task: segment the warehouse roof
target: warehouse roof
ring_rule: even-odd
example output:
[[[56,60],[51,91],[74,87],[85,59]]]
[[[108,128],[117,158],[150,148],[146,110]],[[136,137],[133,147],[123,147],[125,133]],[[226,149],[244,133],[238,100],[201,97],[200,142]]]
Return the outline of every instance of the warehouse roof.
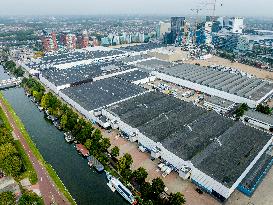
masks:
[[[168,68],[173,66],[174,64],[170,62],[165,61],[157,59],[152,59],[144,61],[143,61],[136,64],[136,66],[137,66],[144,69],[151,71],[156,70],[160,70],[164,68]]]
[[[181,105],[181,100],[159,93],[155,92],[149,92],[137,97],[131,99],[108,108],[108,110],[118,116],[121,120],[134,127],[138,127],[144,124],[157,117],[163,113],[167,112]]]
[[[142,88],[134,84],[126,82],[126,81],[115,78],[107,78],[99,81],[91,82],[62,90],[63,93],[76,102],[84,108],[89,111],[102,107],[139,94],[140,94],[146,91]]]
[[[136,61],[140,61],[150,58],[148,55],[137,55],[133,56],[128,56],[121,59],[122,62],[127,63],[135,62]]]
[[[269,134],[248,126],[246,126],[241,122],[236,122],[234,126],[230,127],[229,129],[216,139],[200,154],[196,156],[192,162],[194,166],[222,184],[228,187],[232,186],[264,147],[271,139],[272,135]]]
[[[143,134],[155,142],[160,142],[162,146],[182,159],[192,161],[193,165],[205,173],[226,186],[230,186],[236,181],[271,138],[271,135],[238,122],[220,115],[213,111],[209,111],[172,97],[155,92],[150,92],[131,99],[108,108],[108,111],[113,113],[117,116],[124,122],[137,129]]]
[[[92,81],[93,78],[111,73],[113,73],[131,69],[135,68],[134,67],[129,65],[126,65],[121,62],[116,61],[112,61],[110,62],[94,63],[87,65],[81,65],[66,69],[62,69],[52,68],[41,71],[43,77],[44,77],[57,86],[61,86],[61,85],[77,83],[88,80]]]
[[[149,77],[150,75],[147,73],[139,70],[135,70],[135,71],[128,72],[123,74],[118,75],[115,77],[129,82],[132,82],[144,79]]]
[[[52,65],[50,66],[56,65],[74,62],[91,59],[101,58],[105,57],[118,55],[124,53],[124,52],[119,50],[113,49],[109,49],[97,48],[99,49],[87,50],[78,50],[74,51],[64,52],[63,51],[52,54],[47,55],[39,60],[38,59],[36,62],[32,62],[26,65],[29,67],[34,68],[39,68],[44,65]]]
[[[223,107],[223,108],[227,108],[235,104],[234,103],[234,102],[221,98],[214,96],[210,96],[212,97],[205,98],[205,101],[212,104]]]
[[[252,118],[268,124],[273,126],[273,116],[268,115],[261,113],[257,111],[251,110],[249,110],[245,112],[244,115],[250,118]]]
[[[229,93],[234,94],[246,98],[257,101],[264,97],[267,94],[273,90],[273,83],[256,78],[252,77],[247,77],[245,74],[238,71],[234,71],[233,69],[219,68],[220,67],[209,68],[188,64],[178,64],[178,65],[171,67],[166,68],[161,70],[160,72],[179,78],[186,80],[205,86],[223,91]]]

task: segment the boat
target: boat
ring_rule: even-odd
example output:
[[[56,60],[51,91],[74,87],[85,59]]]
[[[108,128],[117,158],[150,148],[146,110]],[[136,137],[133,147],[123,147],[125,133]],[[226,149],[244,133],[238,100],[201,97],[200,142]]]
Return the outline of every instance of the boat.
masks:
[[[83,146],[85,145],[80,144],[76,144],[76,148],[79,153],[80,154],[84,157],[88,157],[89,155],[89,151]]]
[[[118,191],[120,195],[122,195],[125,200],[126,200],[131,204],[136,204],[136,200],[135,198],[129,189],[124,186],[117,178],[113,177],[110,173],[106,172],[106,176],[109,181],[107,184],[112,191],[116,190]]]
[[[90,167],[94,167],[98,173],[100,173],[104,170],[104,166],[92,155],[91,155],[87,157],[88,163],[88,164]]]
[[[64,134],[66,142],[70,143],[74,141],[76,139],[72,136],[71,132],[65,132]]]

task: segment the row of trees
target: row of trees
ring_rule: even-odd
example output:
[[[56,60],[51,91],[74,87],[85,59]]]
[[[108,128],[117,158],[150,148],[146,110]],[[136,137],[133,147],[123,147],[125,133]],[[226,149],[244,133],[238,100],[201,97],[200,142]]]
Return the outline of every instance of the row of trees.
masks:
[[[13,62],[15,61],[6,61],[5,63],[4,61],[4,65],[3,63],[5,70],[6,70],[10,72],[17,77],[22,77],[24,74],[24,72],[21,66],[17,67],[15,63]]]
[[[8,175],[12,176],[16,178],[23,174],[26,170],[24,166],[23,161],[18,151],[15,143],[10,130],[8,128],[6,124],[2,123],[0,127],[0,169],[3,170],[6,175]],[[3,113],[1,109],[0,108],[0,112]]]
[[[35,100],[40,103],[41,107],[45,110],[51,115],[57,118],[59,121],[61,129],[67,132],[71,132],[71,133],[79,143],[84,144],[85,146],[90,152],[92,154],[100,160],[102,164],[107,164],[109,160],[106,153],[109,147],[111,146],[109,138],[103,138],[100,130],[94,128],[91,122],[87,121],[82,118],[73,110],[65,104],[54,95],[50,92],[46,93],[44,87],[36,80],[32,78],[28,79],[24,78],[22,83],[25,88],[30,94],[34,96]]]
[[[107,166],[109,165],[108,151],[111,145],[109,138],[104,138],[100,130],[94,128],[90,122],[80,118],[78,114],[65,104],[63,103],[55,96],[51,92],[46,93],[39,82],[33,79],[24,79],[23,82],[24,87],[28,90],[40,104],[40,105],[52,115],[59,119],[61,128],[62,129],[67,132],[69,131],[76,139],[79,143],[83,144],[90,152],[93,155],[102,163]],[[118,158],[115,168],[126,184],[134,184],[137,189],[140,193],[142,200],[140,200],[140,204],[166,204],[159,196],[164,190],[165,186],[162,180],[159,178],[154,179],[151,184],[145,181],[149,173],[142,167],[134,171],[131,170],[131,166],[133,162],[132,156],[126,152],[119,160]],[[184,204],[185,200],[183,196],[179,192],[170,196],[167,204],[175,205]],[[116,146],[110,150],[110,154],[114,159],[119,156],[120,149]]]

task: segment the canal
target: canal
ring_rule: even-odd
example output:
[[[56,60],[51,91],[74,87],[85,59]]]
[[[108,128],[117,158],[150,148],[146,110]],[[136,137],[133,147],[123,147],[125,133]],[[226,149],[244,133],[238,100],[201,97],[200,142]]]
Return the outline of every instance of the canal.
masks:
[[[12,88],[3,91],[4,96],[10,103],[17,114],[21,119],[32,139],[40,151],[46,161],[51,164],[73,197],[79,205],[123,205],[128,204],[117,192],[113,193],[106,184],[107,182],[105,175],[96,173],[94,170],[88,167],[86,159],[83,159],[77,152],[73,144],[72,145],[65,142],[63,133],[57,129],[51,124],[44,119],[43,112],[39,111],[35,104],[31,102],[29,98],[24,94],[24,90],[21,88]]]
[[[2,65],[0,65],[0,81],[10,79],[10,77],[6,72],[5,74],[4,69]]]

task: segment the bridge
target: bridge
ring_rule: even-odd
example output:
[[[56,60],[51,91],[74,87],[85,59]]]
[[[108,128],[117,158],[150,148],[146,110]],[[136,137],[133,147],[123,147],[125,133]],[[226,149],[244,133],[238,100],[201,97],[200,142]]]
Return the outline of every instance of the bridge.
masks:
[[[14,87],[20,84],[23,78],[21,77],[17,78],[12,78],[5,80],[0,81],[0,90],[6,89],[12,87]]]

